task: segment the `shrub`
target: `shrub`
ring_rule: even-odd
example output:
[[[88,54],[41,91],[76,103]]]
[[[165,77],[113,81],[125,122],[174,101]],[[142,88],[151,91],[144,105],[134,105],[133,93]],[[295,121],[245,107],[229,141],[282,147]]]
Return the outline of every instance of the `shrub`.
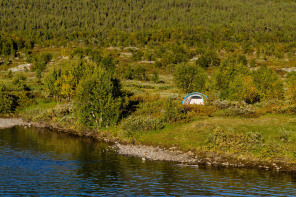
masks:
[[[138,61],[142,60],[142,58],[144,54],[141,50],[137,50],[133,55],[133,57],[132,57],[134,61]]]
[[[127,135],[130,137],[137,135],[141,135],[143,132],[159,130],[164,128],[164,126],[161,120],[156,118],[152,118],[151,116],[130,116],[130,117],[124,120],[121,125],[124,130],[128,131]]]
[[[87,76],[80,82],[77,88],[76,93],[74,106],[75,112],[77,116],[79,121],[84,124],[91,127],[105,127],[115,125],[118,121],[122,112],[124,100],[121,91],[121,87],[119,81],[113,78],[112,79],[112,74],[108,72],[101,68],[97,68],[94,73],[91,77]]]
[[[123,74],[123,77],[127,79],[133,79],[134,71],[131,67],[132,66],[128,65],[125,70]]]
[[[18,89],[22,89],[20,90],[26,89],[26,85],[25,83],[27,79],[27,75],[26,77],[23,73],[19,73],[15,75],[12,80],[12,84],[15,85]]]
[[[219,94],[220,99],[224,100],[228,98],[229,96],[229,86],[232,81],[238,76],[245,76],[249,74],[249,72],[245,67],[240,64],[237,64],[236,60],[232,58],[227,58],[219,68],[214,74],[213,78],[214,80],[214,85],[217,90],[220,90],[220,96]]]
[[[52,60],[53,56],[52,54],[48,53],[44,53],[42,54],[37,56],[33,58],[33,61],[31,66],[31,70],[34,71],[38,70],[39,69],[40,71],[44,71],[46,69],[46,65]]]
[[[145,69],[142,65],[138,65],[134,70],[134,78],[141,81],[147,81],[148,79],[148,77],[146,75],[146,67]]]
[[[157,70],[153,70],[152,76],[151,80],[156,83],[160,82],[159,81],[159,74]]]
[[[235,101],[230,102],[228,101],[222,101],[218,100],[213,103],[213,104],[218,110],[212,115],[217,116],[240,116],[248,118],[255,118],[259,117],[261,113],[260,113],[254,105],[247,104],[246,102],[242,101],[241,102]]]
[[[188,116],[209,116],[216,111],[216,107],[212,105],[182,105],[182,106],[184,110],[184,111],[188,113]]]
[[[254,68],[252,67],[256,67],[256,61],[253,59],[251,59],[250,66],[250,67]]]
[[[208,51],[202,55],[197,59],[196,64],[202,67],[203,68],[208,68],[210,66],[214,66],[216,67],[220,65],[220,59],[218,58],[218,54],[214,51]]]
[[[243,55],[242,56],[241,54],[237,56],[237,62],[245,66],[248,64],[247,58]]]
[[[236,153],[247,152],[251,151],[255,149],[256,150],[262,148],[263,143],[263,139],[261,134],[260,133],[252,132],[239,132],[227,130],[218,127],[211,132],[208,137],[208,142],[211,148],[217,148],[225,153],[226,152],[232,152]]]
[[[257,102],[260,100],[260,93],[257,88],[252,77],[253,76],[243,76],[237,75],[234,80],[230,82],[229,86],[228,97],[230,100],[243,101],[250,104]]]
[[[174,73],[174,81],[177,86],[186,92],[202,91],[206,89],[206,83],[208,79],[208,78],[205,71],[200,66],[187,64],[182,63],[177,65],[176,65]]]
[[[257,70],[252,73],[253,75],[254,81],[258,90],[260,91],[261,98],[264,100],[267,99],[278,99],[280,100],[284,98],[284,90],[283,83],[277,74],[272,70],[264,66]]]
[[[0,113],[9,113],[13,112],[15,105],[13,96],[12,96],[7,93],[6,88],[4,85],[5,84],[0,84]]]
[[[293,103],[296,103],[296,71],[292,71],[294,72],[290,72],[287,76],[288,90],[288,92],[289,96]]]
[[[45,83],[51,95],[67,98],[71,98],[76,95],[75,94],[76,88],[81,79],[85,76],[91,76],[94,71],[95,67],[97,67],[96,63],[89,62],[79,59],[80,60],[67,62],[59,69],[55,69],[50,72],[47,76],[45,80]]]
[[[169,98],[165,100],[164,101],[164,107],[163,118],[166,123],[171,123],[176,122],[183,119],[185,114],[185,112],[180,104],[173,100],[173,98]]]

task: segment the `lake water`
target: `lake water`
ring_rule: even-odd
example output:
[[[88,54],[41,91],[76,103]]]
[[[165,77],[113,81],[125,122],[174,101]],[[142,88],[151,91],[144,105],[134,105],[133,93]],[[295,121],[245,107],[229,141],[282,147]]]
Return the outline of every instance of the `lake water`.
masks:
[[[218,168],[202,166],[197,167],[183,166],[172,162],[156,161],[143,161],[139,158],[118,155],[108,144],[95,142],[91,139],[78,137],[54,132],[44,129],[16,127],[14,128],[0,130],[0,196],[92,196],[113,195],[168,196],[201,195],[199,196],[296,196],[296,176],[290,173],[280,173],[261,170],[226,168]]]

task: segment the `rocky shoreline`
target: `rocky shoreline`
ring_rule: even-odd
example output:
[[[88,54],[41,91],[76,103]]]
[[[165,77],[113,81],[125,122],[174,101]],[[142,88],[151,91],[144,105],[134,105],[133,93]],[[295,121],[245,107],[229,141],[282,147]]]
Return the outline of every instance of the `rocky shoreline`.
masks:
[[[218,156],[216,155],[209,156],[211,155],[197,155],[191,152],[185,152],[178,150],[174,147],[167,149],[156,147],[141,145],[123,144],[106,138],[102,138],[98,133],[92,132],[87,132],[79,133],[75,131],[64,128],[61,128],[55,125],[47,123],[33,123],[24,121],[20,118],[0,118],[0,129],[10,128],[16,126],[32,126],[42,128],[47,128],[52,129],[59,132],[70,133],[76,135],[87,137],[91,137],[97,140],[108,142],[113,144],[112,146],[118,153],[118,154],[138,157],[142,158],[143,161],[148,160],[152,160],[169,161],[196,166],[201,165],[215,166],[234,167],[254,168],[268,170],[281,171],[292,172],[296,172],[296,164],[292,163],[281,162],[261,161],[253,161],[246,159],[242,160],[238,160],[234,158]]]
[[[198,161],[193,154],[185,153],[180,151],[166,150],[159,148],[155,148],[150,146],[138,145],[127,145],[121,144],[117,142],[112,146],[119,154],[131,156],[140,157],[144,160],[148,159],[151,160],[157,160],[170,161],[182,163],[191,163],[189,164],[197,163]],[[63,129],[50,125],[39,123],[32,123],[23,121],[21,118],[0,118],[0,129],[10,128],[16,126],[27,126],[42,127],[42,128],[46,127],[59,130],[57,131],[65,131],[63,132],[78,134],[74,131],[67,131]],[[102,139],[95,134],[84,133],[86,134],[79,134],[80,135],[95,138],[99,140],[109,141],[106,139]]]
[[[152,160],[156,160],[171,161],[181,163],[195,164],[198,163],[198,159],[194,157],[194,155],[189,153],[185,153],[181,151],[166,150],[158,147],[154,147],[141,145],[125,145],[117,143],[116,142],[115,147],[119,154],[132,156],[141,157],[143,161],[147,159]]]
[[[16,126],[27,126],[31,124],[29,123],[24,121],[20,118],[0,118],[0,129],[8,128]]]

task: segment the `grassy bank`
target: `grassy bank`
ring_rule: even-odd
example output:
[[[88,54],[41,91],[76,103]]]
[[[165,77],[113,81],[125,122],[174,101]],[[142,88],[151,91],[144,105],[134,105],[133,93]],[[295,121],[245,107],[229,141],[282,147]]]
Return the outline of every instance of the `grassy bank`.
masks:
[[[51,114],[48,112],[39,116],[32,116],[27,110],[31,113],[33,108],[20,112],[20,116],[27,120],[41,123],[41,124],[64,130],[73,132],[80,135],[92,136],[98,139],[114,142],[120,142],[126,144],[132,144],[153,146],[173,150],[180,150],[186,152],[190,152],[200,158],[201,163],[220,165],[226,165],[271,168],[277,170],[294,171],[296,164],[296,151],[295,147],[296,139],[296,131],[295,133],[296,121],[295,116],[290,114],[267,114],[254,118],[249,118],[237,116],[224,117],[218,116],[208,117],[210,116],[201,116],[187,123],[175,123],[166,125],[164,128],[152,131],[137,131],[132,135],[120,125],[118,126],[101,129],[90,129],[84,126],[71,121],[70,117],[64,116],[58,117],[56,110],[62,109],[61,104],[57,104],[54,108],[48,108],[49,111],[55,111]],[[55,113],[55,117],[50,116]]]
[[[152,122],[155,127],[150,129],[150,119],[141,119],[142,123],[137,122],[137,118],[144,116],[151,117],[153,121],[153,116],[162,118],[164,112],[162,106],[151,109],[148,103],[152,102],[156,106],[155,101],[146,101],[144,105],[138,104],[137,110],[133,113],[131,121],[130,116],[122,120],[120,124],[111,127],[99,128],[89,128],[77,122],[77,119],[73,113],[73,103],[70,101],[53,101],[46,99],[39,99],[34,105],[30,105],[18,111],[17,115],[28,121],[36,122],[64,130],[70,130],[76,134],[96,137],[96,138],[114,142],[120,142],[126,144],[146,145],[173,150],[180,150],[185,152],[189,152],[201,158],[202,163],[222,165],[222,164],[264,167],[273,168],[279,170],[295,170],[296,160],[296,151],[295,147],[296,139],[296,119],[293,112],[287,112],[287,109],[294,108],[289,105],[262,104],[260,108],[256,108],[250,112],[242,107],[238,110],[233,107],[229,107],[226,109],[220,109],[212,103],[205,106],[201,106],[197,112],[192,111],[174,122],[168,123],[163,122],[158,128],[157,123]],[[167,101],[166,98],[160,98],[156,96],[157,102]],[[148,111],[155,114],[144,115]],[[138,127],[133,124],[139,124]]]

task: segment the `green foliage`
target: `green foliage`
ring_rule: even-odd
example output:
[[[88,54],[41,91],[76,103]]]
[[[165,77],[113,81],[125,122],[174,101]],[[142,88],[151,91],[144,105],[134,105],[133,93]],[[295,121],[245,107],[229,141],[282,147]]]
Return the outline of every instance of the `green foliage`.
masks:
[[[257,70],[252,73],[254,80],[255,83],[257,88],[260,92],[261,97],[263,100],[268,99],[278,99],[280,100],[284,98],[284,89],[282,80],[279,77],[274,71],[264,66]]]
[[[220,90],[220,97],[221,99],[225,99],[229,98],[229,87],[231,82],[238,76],[245,76],[249,74],[249,72],[245,67],[240,64],[237,64],[237,60],[235,57],[231,56],[224,60],[223,64],[219,66],[219,68],[214,75],[215,88],[219,90]]]
[[[141,65],[137,65],[134,70],[134,71],[133,75],[135,79],[142,81],[147,81],[149,80],[146,74],[146,69],[145,67]]]
[[[15,108],[15,104],[13,96],[12,96],[8,93],[4,84],[0,84],[0,113],[6,114],[4,113],[9,113],[13,112],[14,108]]]
[[[254,103],[262,100],[271,99],[284,99],[284,94],[283,83],[276,73],[267,67],[263,67],[251,73],[241,64],[240,65],[236,56],[229,56],[223,63],[219,68],[219,70],[214,74],[215,86],[220,92],[220,98],[223,99],[237,100],[239,101],[243,100],[249,103]]]
[[[244,53],[251,53],[254,47],[260,48],[271,43],[287,43],[287,47],[274,47],[265,52],[281,57],[286,50],[295,47],[289,43],[294,42],[295,14],[292,9],[295,5],[295,1],[276,1],[272,3],[267,3],[263,0],[246,2],[242,0],[221,1],[211,0],[207,2],[200,0],[176,0],[172,2],[147,0],[112,2],[107,3],[103,0],[93,1],[78,0],[73,2],[67,1],[60,2],[56,0],[48,1],[33,1],[5,0],[0,8],[0,12],[5,20],[0,20],[0,31],[5,33],[1,33],[0,42],[1,54],[10,55],[21,49],[32,49],[35,42],[42,46],[52,46],[71,45],[74,40],[87,45],[116,46],[142,46],[146,45],[153,46],[165,43],[177,43],[185,46],[202,48],[206,45],[215,48],[219,47],[231,52],[241,47]],[[179,63],[189,57],[179,49],[173,49],[173,54],[178,54],[173,58]],[[148,54],[147,59],[153,59]]]
[[[7,75],[7,78],[10,79],[13,77],[13,73],[10,69]]]
[[[138,61],[142,60],[142,58],[144,54],[141,50],[137,50],[133,55],[134,56],[132,56],[134,61]]]
[[[220,60],[217,53],[215,51],[211,50],[208,51],[202,55],[197,59],[196,64],[202,67],[203,68],[208,68],[210,66],[214,66],[216,67],[220,65]]]
[[[245,66],[248,64],[247,58],[243,55],[241,55],[241,54],[237,56],[237,62],[240,63]]]
[[[163,100],[164,104],[164,108],[163,117],[164,122],[169,123],[171,123],[179,121],[183,119],[184,117],[185,112],[181,106],[180,104],[179,104],[171,98],[170,98]]]
[[[152,76],[151,80],[156,83],[160,82],[159,81],[159,74],[157,70],[153,70]]]
[[[230,131],[220,128],[215,128],[212,133],[210,133],[208,138],[211,145],[211,148],[215,148],[219,147],[219,151],[220,150],[227,152],[237,152],[235,153],[249,152],[253,150],[260,149],[263,143],[263,139],[261,134],[259,133],[252,132],[242,133]]]
[[[233,100],[240,101],[244,101],[247,103],[254,103],[260,101],[260,93],[256,86],[252,77],[253,76],[248,75],[244,76],[239,75],[235,76],[234,80],[230,82],[229,86],[228,95],[229,93],[228,99]]]
[[[92,76],[86,76],[83,80],[79,82],[76,92],[74,107],[75,113],[77,115],[79,122],[85,125],[92,127],[104,127],[111,126],[117,123],[120,117],[123,107],[123,102],[124,100],[121,91],[121,86],[117,79],[113,79],[112,75],[107,71],[101,68],[96,68]]]
[[[76,88],[81,79],[85,76],[88,76],[92,74],[94,70],[97,66],[95,63],[84,61],[86,60],[79,59],[78,60],[72,61],[68,61],[61,65],[59,69],[53,69],[47,76],[45,80],[46,87],[47,87],[51,95],[66,98],[72,98],[75,94]]]
[[[14,76],[12,80],[12,84],[18,87],[24,87],[25,83],[27,79],[27,76],[22,73],[18,73],[15,75]]]
[[[252,67],[256,67],[256,61],[253,59],[251,59],[250,66],[250,67],[254,68]]]
[[[134,72],[131,66],[129,65],[128,65],[123,73],[123,77],[127,79],[133,79]]]
[[[96,62],[98,66],[99,65],[100,66],[109,72],[113,74],[115,70],[115,62],[113,56],[110,54],[105,54],[102,58],[100,63],[98,65],[98,62]]]
[[[156,59],[153,53],[147,50],[146,50],[144,55],[144,59],[148,61],[155,61]]]
[[[58,80],[61,76],[61,71],[62,73],[61,69],[55,69],[53,70],[49,73],[45,79],[45,84],[47,88],[49,91],[50,95],[53,95],[58,96],[60,92],[60,87],[59,87],[60,85],[58,81]]]
[[[143,132],[159,130],[164,128],[164,126],[161,120],[157,118],[154,118],[150,116],[130,116],[130,117],[124,120],[121,125],[123,129],[127,131],[127,136],[130,137],[135,137],[138,135],[144,134],[143,133]]]
[[[206,81],[207,83],[208,78],[204,70],[200,67],[196,65],[186,64],[182,63],[177,65],[176,65],[174,73],[174,81],[176,85],[187,93],[197,91],[201,91],[205,90],[206,86]]]
[[[103,57],[101,55],[99,51],[96,51],[92,50],[89,54],[91,60],[95,62],[97,65],[101,62]]]
[[[295,71],[288,73],[287,78],[288,89],[288,93],[293,103],[296,103],[296,71]]]
[[[40,69],[37,69],[36,72],[36,78],[39,83],[41,80],[42,75],[40,74],[42,73]]]
[[[53,56],[51,53],[43,53],[37,56],[33,57],[32,65],[31,66],[31,70],[33,71],[40,70],[41,72],[45,70],[48,63],[52,60]]]

